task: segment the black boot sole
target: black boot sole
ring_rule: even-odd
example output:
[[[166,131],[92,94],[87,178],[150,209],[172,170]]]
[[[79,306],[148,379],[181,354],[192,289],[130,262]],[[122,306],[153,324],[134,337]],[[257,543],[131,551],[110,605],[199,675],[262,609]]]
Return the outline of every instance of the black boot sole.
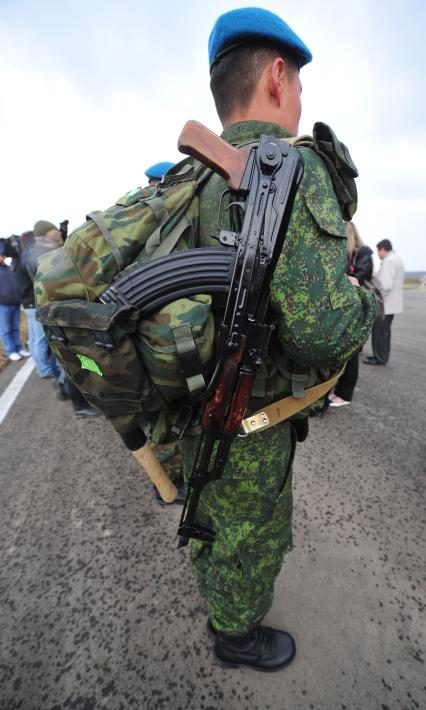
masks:
[[[283,669],[293,661],[296,655],[296,645],[293,637],[289,634],[287,634],[292,643],[292,653],[285,661],[278,665],[273,667],[261,666],[258,664],[245,662],[243,661],[239,662],[238,660],[230,661],[225,660],[219,657],[214,646],[213,652],[214,654],[214,660],[216,664],[224,668],[250,668],[259,672],[277,672]]]
[[[296,649],[294,653],[284,664],[274,668],[263,668],[257,667],[253,665],[242,663],[232,663],[224,661],[216,656],[216,653],[214,656],[214,660],[215,664],[223,668],[232,668],[230,669],[246,668],[260,672],[267,673],[271,673],[280,671],[287,667],[294,659],[296,654]]]

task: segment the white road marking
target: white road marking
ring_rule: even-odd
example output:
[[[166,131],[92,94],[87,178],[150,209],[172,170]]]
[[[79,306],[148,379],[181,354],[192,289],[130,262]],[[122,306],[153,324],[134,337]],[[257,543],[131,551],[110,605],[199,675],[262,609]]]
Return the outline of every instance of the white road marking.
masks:
[[[13,404],[18,395],[34,368],[34,364],[32,358],[28,358],[24,365],[21,368],[0,398],[0,425],[7,415],[9,410]]]

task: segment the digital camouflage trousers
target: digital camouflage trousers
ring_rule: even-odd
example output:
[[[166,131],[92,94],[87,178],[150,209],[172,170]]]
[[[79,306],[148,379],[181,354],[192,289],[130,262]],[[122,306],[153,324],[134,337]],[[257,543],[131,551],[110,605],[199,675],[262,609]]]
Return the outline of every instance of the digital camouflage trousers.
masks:
[[[267,431],[234,441],[229,460],[222,478],[207,485],[202,494],[198,510],[198,522],[214,528],[217,540],[211,545],[193,539],[191,547],[191,560],[201,594],[208,599],[209,617],[216,629],[231,635],[243,634],[255,626],[272,606],[274,582],[281,569],[284,554],[292,550],[292,475],[291,468],[294,455],[296,438],[290,423],[284,422]],[[189,478],[199,439],[189,437],[181,442],[185,481]]]

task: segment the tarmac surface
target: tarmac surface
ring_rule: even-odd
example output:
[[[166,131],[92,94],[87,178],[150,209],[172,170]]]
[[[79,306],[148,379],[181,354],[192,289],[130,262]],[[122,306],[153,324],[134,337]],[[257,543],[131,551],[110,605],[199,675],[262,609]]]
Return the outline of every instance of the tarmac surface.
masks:
[[[295,461],[295,550],[288,555],[276,585],[274,606],[265,620],[294,634],[298,648],[295,661],[282,672],[267,675],[246,669],[222,669],[212,662],[212,643],[205,630],[206,605],[197,592],[190,571],[187,549],[176,552],[176,531],[180,508],[157,506],[148,479],[104,419],[79,419],[73,415],[70,403],[57,401],[51,382],[39,380],[33,371],[1,426],[0,531],[0,710],[89,710],[101,708],[157,710],[406,710],[426,708],[426,537],[425,532],[426,290],[405,292],[406,312],[394,318],[391,360],[387,367],[362,366],[353,405],[311,419],[311,434],[298,448]],[[21,364],[10,364],[0,376],[0,395],[19,369]]]

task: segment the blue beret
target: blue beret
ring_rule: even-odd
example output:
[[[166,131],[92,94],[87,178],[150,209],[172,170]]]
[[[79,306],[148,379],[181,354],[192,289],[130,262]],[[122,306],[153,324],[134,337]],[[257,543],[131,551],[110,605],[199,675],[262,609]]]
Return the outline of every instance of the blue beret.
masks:
[[[160,162],[153,165],[148,168],[145,172],[145,174],[148,178],[161,179],[175,164],[170,162],[164,161],[165,162]]]
[[[312,60],[312,54],[306,45],[280,17],[270,11],[255,7],[249,7],[233,10],[225,13],[218,18],[211,32],[208,45],[210,70],[215,62],[233,48],[254,41],[262,41],[283,47],[291,52],[298,59],[300,68]]]

